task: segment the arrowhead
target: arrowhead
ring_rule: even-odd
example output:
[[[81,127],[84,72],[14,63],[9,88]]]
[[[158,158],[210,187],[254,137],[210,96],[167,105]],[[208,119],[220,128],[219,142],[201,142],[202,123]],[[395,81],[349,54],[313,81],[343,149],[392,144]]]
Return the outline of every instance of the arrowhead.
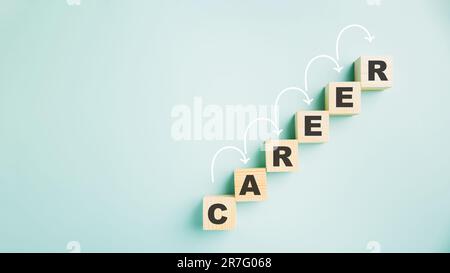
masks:
[[[280,135],[283,130],[284,129],[280,129],[279,130],[275,130],[273,131],[278,137]]]
[[[245,164],[247,164],[250,159],[251,158],[246,157],[243,159],[241,159],[239,160]]]
[[[375,36],[370,35],[370,36],[363,38],[369,41],[370,44],[375,38]]]
[[[302,100],[308,105],[312,104],[310,103],[315,99],[311,98],[306,99]]]
[[[343,68],[342,66],[337,66],[339,67],[332,68],[339,73],[340,73]]]

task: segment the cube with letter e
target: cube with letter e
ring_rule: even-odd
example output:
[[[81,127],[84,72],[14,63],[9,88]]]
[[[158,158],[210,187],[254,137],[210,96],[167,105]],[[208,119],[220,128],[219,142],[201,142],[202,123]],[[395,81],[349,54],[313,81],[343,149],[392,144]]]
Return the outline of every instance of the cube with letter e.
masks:
[[[296,113],[295,120],[296,138],[299,143],[319,143],[328,141],[329,131],[329,115],[328,111],[300,111]]]
[[[361,103],[361,87],[359,82],[331,82],[326,86],[325,93],[325,109],[329,111],[329,115],[354,115],[360,113]]]

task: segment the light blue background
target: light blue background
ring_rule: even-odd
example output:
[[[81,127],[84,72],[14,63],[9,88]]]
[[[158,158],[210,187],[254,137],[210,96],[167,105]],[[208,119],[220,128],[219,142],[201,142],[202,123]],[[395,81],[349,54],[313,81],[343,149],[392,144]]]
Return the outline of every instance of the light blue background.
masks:
[[[81,0],[81,6],[68,6],[64,0],[2,0],[0,9],[0,251],[66,252],[67,241],[80,241],[82,251],[195,252],[367,252],[368,241],[379,241],[383,252],[407,251],[450,252],[450,117],[449,113],[450,1],[381,1],[381,6],[370,6],[364,1],[157,1]],[[362,114],[352,117],[332,118],[329,143],[317,145],[300,145],[300,173],[268,174],[269,200],[265,202],[238,204],[238,228],[231,232],[203,232],[201,226],[201,203],[203,195],[232,193],[232,171],[241,165],[235,152],[224,152],[217,160],[215,185],[210,182],[209,165],[214,152],[224,145],[243,146],[241,141],[172,141],[170,109],[177,104],[192,104],[193,96],[201,96],[206,104],[272,104],[279,90],[292,85],[303,86],[303,68],[313,56],[323,53],[333,55],[335,38],[341,28],[352,23],[364,24],[376,37],[372,44],[363,39],[364,33],[356,29],[346,32],[341,41],[341,62],[346,68],[338,75],[327,60],[315,62],[310,71],[310,94],[317,99],[311,109],[322,108],[322,88],[329,81],[353,80],[351,63],[360,55],[392,55],[394,59],[394,88],[381,92],[363,93]],[[292,113],[305,107],[297,94],[289,93],[281,101],[281,124],[284,129],[283,138],[294,138]],[[250,142],[250,166],[264,166],[257,148],[261,141]]]

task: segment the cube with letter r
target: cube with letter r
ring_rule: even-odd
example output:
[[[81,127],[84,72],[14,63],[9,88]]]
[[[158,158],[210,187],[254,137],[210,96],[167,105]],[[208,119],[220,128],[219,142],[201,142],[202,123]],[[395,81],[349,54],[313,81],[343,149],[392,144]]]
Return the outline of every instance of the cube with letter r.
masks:
[[[298,170],[298,140],[269,140],[265,142],[266,168],[267,172],[292,172]]]
[[[355,61],[354,66],[355,81],[360,82],[362,90],[382,90],[387,88],[392,87],[393,81],[392,76],[393,72],[392,58],[389,56],[362,56]]]

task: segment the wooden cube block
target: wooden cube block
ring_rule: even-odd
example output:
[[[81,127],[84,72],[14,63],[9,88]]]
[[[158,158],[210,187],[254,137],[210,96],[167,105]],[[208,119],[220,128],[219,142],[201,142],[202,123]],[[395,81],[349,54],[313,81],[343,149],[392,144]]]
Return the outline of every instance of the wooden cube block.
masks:
[[[296,113],[295,120],[296,138],[299,143],[319,143],[328,141],[329,133],[329,111],[300,111]]]
[[[236,201],[234,196],[230,195],[223,195],[219,196],[205,196],[203,199],[203,230],[230,230],[234,228],[236,224]]]
[[[355,61],[354,66],[355,81],[359,81],[361,84],[361,90],[382,90],[391,87],[393,82],[392,79],[392,58],[388,56],[362,56]]]
[[[266,168],[267,172],[290,172],[298,170],[298,140],[269,140],[265,142]]]
[[[331,82],[326,86],[325,95],[325,109],[329,111],[329,115],[352,115],[360,113],[361,103],[361,87],[359,82]]]
[[[246,169],[236,169],[234,174],[235,197],[237,202],[242,201],[262,201],[267,199],[267,191],[266,168],[248,168]]]

